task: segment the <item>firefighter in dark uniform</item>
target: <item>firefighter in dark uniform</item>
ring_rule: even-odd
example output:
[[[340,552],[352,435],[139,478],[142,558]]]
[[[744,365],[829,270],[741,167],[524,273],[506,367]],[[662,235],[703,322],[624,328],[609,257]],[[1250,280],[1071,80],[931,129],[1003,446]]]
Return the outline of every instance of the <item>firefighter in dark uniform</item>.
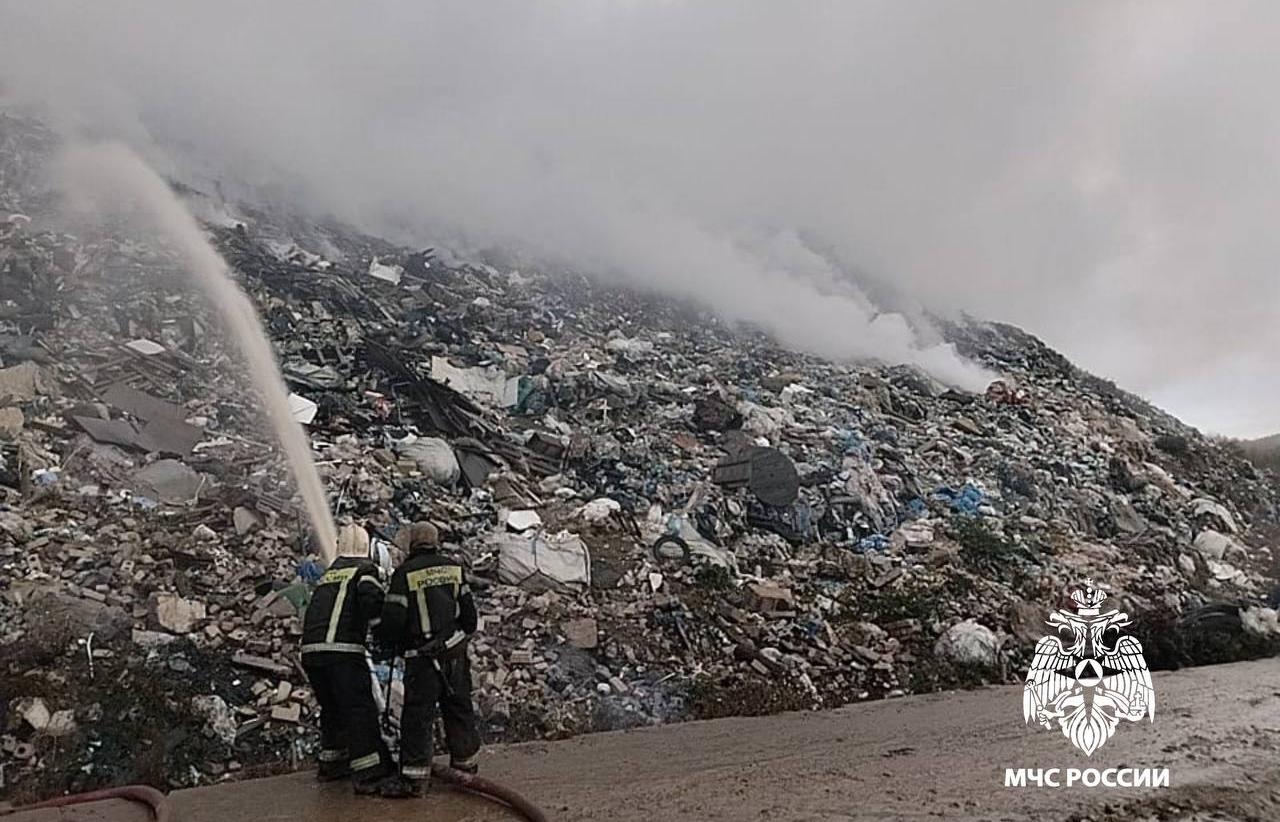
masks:
[[[438,531],[431,523],[421,522],[410,525],[400,543],[409,552],[405,560],[393,573],[383,609],[380,634],[383,641],[402,650],[405,660],[405,697],[400,722],[400,750],[402,785],[413,794],[419,793],[429,778],[433,751],[433,729],[438,707],[442,719],[452,767],[470,773],[476,773],[480,738],[471,696],[472,684],[466,643],[477,627],[477,610],[461,566],[438,552]]]
[[[375,565],[369,558],[369,537],[362,527],[350,524],[339,532],[338,555],[320,579],[305,613],[302,642],[302,663],[320,707],[321,743],[318,778],[324,782],[351,776],[356,794],[377,794],[392,765],[380,733],[379,718],[366,651],[368,629],[377,627],[384,605],[384,590]]]

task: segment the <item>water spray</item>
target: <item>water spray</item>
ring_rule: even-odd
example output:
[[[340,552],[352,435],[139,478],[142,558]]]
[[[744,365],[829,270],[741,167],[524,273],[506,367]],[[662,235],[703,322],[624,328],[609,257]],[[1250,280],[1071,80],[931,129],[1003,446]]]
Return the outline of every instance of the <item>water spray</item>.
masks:
[[[253,303],[231,278],[228,265],[209,242],[199,224],[162,178],[129,148],[117,143],[68,148],[62,159],[63,178],[71,195],[100,210],[122,210],[135,205],[151,226],[181,251],[193,280],[221,315],[231,338],[247,362],[251,379],[266,405],[266,415],[282,447],[304,503],[315,536],[326,564],[336,557],[336,532],[323,485],[312,458],[307,434],[293,417],[283,379]]]

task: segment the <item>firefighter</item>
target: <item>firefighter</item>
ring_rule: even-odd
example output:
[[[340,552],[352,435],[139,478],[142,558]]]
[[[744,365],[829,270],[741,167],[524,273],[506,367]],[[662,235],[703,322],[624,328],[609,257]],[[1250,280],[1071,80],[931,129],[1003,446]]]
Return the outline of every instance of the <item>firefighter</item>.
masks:
[[[392,575],[382,614],[381,634],[383,641],[401,650],[405,659],[404,704],[400,721],[401,790],[410,795],[419,795],[429,780],[433,749],[433,732],[437,708],[442,718],[452,768],[476,774],[480,738],[471,696],[471,676],[466,643],[477,627],[477,610],[461,566],[438,552],[438,530],[427,521],[410,525],[398,542],[409,554]]]
[[[360,525],[347,525],[339,532],[337,557],[326,570],[313,593],[304,618],[302,645],[302,664],[320,706],[321,744],[317,777],[321,782],[351,777],[356,794],[378,794],[392,764],[379,730],[379,717],[366,650],[368,629],[377,627],[383,607],[384,591],[373,562],[369,558],[369,536]]]

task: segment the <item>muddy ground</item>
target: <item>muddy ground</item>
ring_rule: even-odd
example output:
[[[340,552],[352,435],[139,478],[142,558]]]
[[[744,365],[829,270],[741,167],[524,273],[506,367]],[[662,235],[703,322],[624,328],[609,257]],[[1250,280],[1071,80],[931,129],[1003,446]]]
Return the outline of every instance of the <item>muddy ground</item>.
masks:
[[[1156,674],[1157,708],[1154,723],[1127,724],[1089,760],[1056,733],[1025,727],[1021,714],[1021,688],[1006,686],[861,704],[829,712],[726,719],[493,748],[485,752],[483,772],[520,790],[558,820],[728,820],[971,819],[994,820],[1273,820],[1280,817],[1280,659]],[[370,822],[419,819],[486,820],[510,819],[505,811],[442,791],[420,802],[358,801],[337,787],[316,790],[307,773],[181,792],[173,794],[181,822],[214,822],[251,816],[260,822],[361,818]],[[1004,768],[1169,767],[1172,785],[1167,789],[1004,788]],[[13,821],[37,822],[68,817],[28,814]],[[94,815],[99,820],[144,818],[122,813]]]

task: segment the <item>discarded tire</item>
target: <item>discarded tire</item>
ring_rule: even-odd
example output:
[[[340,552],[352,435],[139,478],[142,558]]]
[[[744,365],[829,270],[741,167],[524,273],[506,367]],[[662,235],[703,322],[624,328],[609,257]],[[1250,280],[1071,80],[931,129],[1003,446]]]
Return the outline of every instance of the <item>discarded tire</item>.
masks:
[[[675,535],[665,535],[657,540],[652,547],[652,553],[655,561],[660,564],[669,564],[678,559],[680,564],[689,564],[691,560],[691,552],[686,541]],[[671,549],[679,552],[678,557]]]

